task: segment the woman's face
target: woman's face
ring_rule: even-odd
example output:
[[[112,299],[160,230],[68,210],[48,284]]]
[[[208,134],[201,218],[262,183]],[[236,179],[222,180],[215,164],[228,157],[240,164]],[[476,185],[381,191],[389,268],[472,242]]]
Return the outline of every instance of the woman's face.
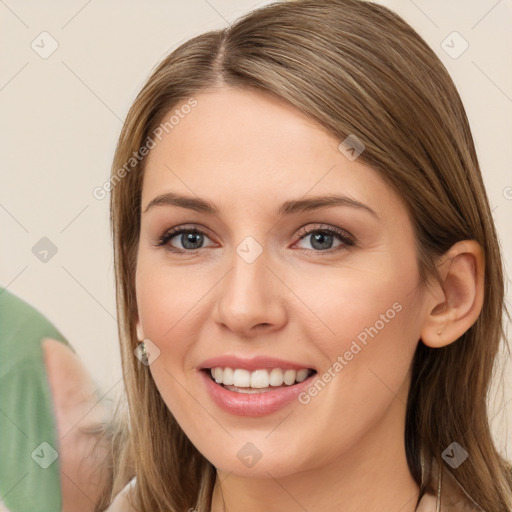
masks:
[[[219,469],[245,476],[283,476],[383,449],[384,440],[396,439],[402,445],[410,366],[426,311],[426,292],[420,281],[411,222],[401,199],[379,174],[356,159],[357,152],[338,149],[341,142],[292,107],[261,92],[226,88],[196,95],[195,99],[172,108],[180,113],[147,157],[143,186],[141,227],[136,274],[139,336],[147,337],[151,363],[149,368],[162,397],[191,442]],[[212,366],[218,382],[209,377]]]

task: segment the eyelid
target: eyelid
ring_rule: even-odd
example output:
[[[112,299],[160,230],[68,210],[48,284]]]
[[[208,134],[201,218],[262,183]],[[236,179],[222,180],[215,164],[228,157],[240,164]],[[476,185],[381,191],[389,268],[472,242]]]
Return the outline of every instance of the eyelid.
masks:
[[[316,231],[330,231],[334,232],[338,235],[346,238],[352,240],[350,241],[355,241],[355,237],[350,233],[346,230],[338,227],[327,224],[321,223],[310,223],[300,228],[297,232],[297,236],[302,237]],[[313,227],[310,225],[313,224]]]
[[[308,225],[304,226],[298,230],[297,235],[300,241],[306,238],[310,235],[316,232],[326,232],[339,239],[341,243],[339,246],[330,249],[322,250],[302,249],[310,252],[327,254],[331,254],[334,252],[351,247],[356,246],[356,238],[349,232],[341,228],[324,224],[319,224],[315,226]]]
[[[301,249],[308,252],[330,254],[348,247],[352,247],[356,245],[355,237],[345,230],[334,226],[323,224],[318,224],[313,227],[310,223],[298,229],[296,236],[299,238],[293,245],[310,235],[316,232],[326,232],[340,240],[341,244],[334,248],[323,250]],[[193,254],[208,247],[203,247],[193,250],[186,250],[173,247],[168,244],[171,239],[183,233],[198,233],[210,239],[212,238],[207,234],[206,229],[193,224],[188,225],[186,224],[177,226],[167,230],[154,241],[154,245],[166,247],[169,251],[182,254]]]
[[[185,250],[177,248],[170,246],[168,242],[173,238],[185,232],[188,233],[197,233],[203,235],[208,238],[211,239],[204,228],[200,228],[193,224],[188,225],[187,224],[174,227],[167,230],[161,235],[157,236],[154,241],[154,245],[158,247],[165,246],[169,251],[184,254],[193,254],[203,248],[192,250]]]

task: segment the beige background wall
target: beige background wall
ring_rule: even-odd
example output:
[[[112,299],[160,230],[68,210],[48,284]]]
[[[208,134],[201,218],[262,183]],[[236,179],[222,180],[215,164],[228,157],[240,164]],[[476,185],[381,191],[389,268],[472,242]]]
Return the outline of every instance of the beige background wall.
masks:
[[[125,1],[76,0],[65,2],[2,0],[0,4],[1,41],[0,70],[0,125],[2,156],[0,203],[0,283],[27,300],[49,317],[72,343],[97,381],[107,390],[118,392],[121,386],[115,315],[112,256],[108,220],[108,199],[96,200],[91,191],[106,181],[118,133],[129,106],[155,64],[172,49],[195,34],[221,27],[255,6],[270,3],[251,0]],[[459,88],[469,116],[509,273],[512,254],[511,220],[512,216],[512,0],[388,0],[380,2],[393,8],[418,30],[443,60]],[[493,401],[494,430],[502,453],[512,459],[512,368],[509,362],[505,373],[507,389]],[[48,259],[44,263],[31,251],[38,242],[36,253]]]

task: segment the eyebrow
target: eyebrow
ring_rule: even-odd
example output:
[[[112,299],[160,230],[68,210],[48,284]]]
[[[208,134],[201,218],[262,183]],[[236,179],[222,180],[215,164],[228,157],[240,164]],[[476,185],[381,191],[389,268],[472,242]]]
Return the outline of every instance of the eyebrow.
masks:
[[[378,219],[379,217],[375,211],[368,206],[356,200],[346,196],[338,195],[329,195],[325,196],[317,196],[304,199],[290,200],[283,203],[276,211],[276,216],[280,217],[297,213],[316,210],[322,208],[336,206],[343,206],[355,208],[366,212]],[[143,212],[146,213],[151,208],[157,206],[175,206],[211,215],[218,216],[220,212],[218,208],[210,201],[196,197],[185,196],[171,192],[157,196],[151,200]]]

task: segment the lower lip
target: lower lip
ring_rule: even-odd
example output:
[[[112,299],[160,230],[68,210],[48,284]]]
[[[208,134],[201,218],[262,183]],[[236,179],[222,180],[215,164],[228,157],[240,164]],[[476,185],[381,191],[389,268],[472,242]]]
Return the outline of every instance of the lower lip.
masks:
[[[261,416],[270,414],[283,408],[295,400],[300,393],[310,385],[310,381],[314,374],[302,382],[286,387],[280,387],[270,391],[249,394],[230,391],[213,381],[205,371],[199,371],[209,394],[213,401],[222,409],[232,414],[244,416]]]

